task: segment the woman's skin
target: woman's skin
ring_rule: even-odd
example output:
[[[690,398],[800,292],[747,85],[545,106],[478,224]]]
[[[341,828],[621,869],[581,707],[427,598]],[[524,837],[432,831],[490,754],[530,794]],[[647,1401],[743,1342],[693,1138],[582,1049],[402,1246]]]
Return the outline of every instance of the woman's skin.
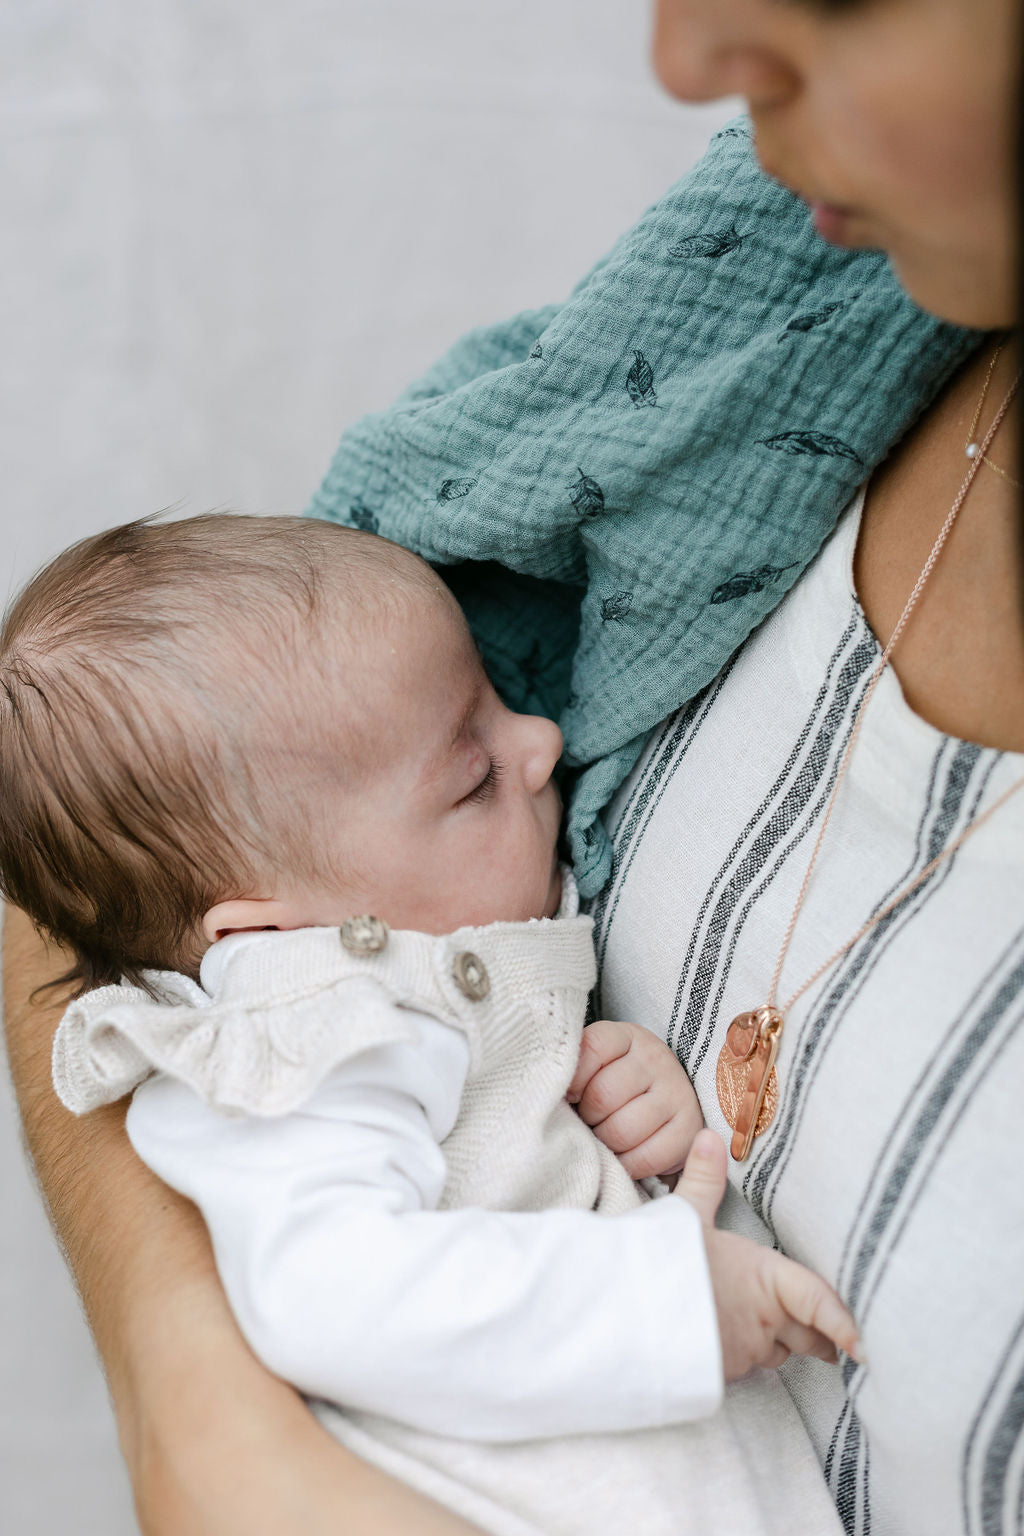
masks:
[[[292,1391],[259,1367],[237,1332],[219,1287],[205,1232],[193,1209],[165,1188],[134,1158],[117,1108],[73,1122],[51,1094],[48,1048],[61,1008],[29,1003],[30,991],[60,968],[20,913],[8,912],[5,925],[5,1003],[11,1066],[32,1154],[107,1367],[124,1447],[146,1536],[282,1536],[285,1532],[428,1536],[469,1531],[461,1522],[355,1460],[325,1435]],[[764,167],[812,203],[820,232],[845,244],[883,247],[912,297],[938,315],[987,330],[1016,324],[1016,205],[1009,150],[1013,135],[1018,0],[657,0],[654,51],[655,70],[670,92],[694,101],[737,91],[748,98]],[[1018,491],[983,465],[955,530],[892,662],[911,707],[950,734],[1024,752],[1024,641]],[[888,637],[968,465],[962,449],[996,342],[988,339],[872,479],[856,557],[857,590],[876,633]],[[997,364],[980,426],[984,431],[1017,368],[1009,346]],[[994,461],[1015,477],[1016,406],[991,448]]]

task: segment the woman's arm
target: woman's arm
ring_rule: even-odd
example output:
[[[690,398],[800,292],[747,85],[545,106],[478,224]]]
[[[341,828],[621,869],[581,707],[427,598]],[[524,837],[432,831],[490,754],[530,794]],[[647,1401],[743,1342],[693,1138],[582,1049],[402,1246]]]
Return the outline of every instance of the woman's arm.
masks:
[[[347,1536],[469,1536],[472,1527],[347,1453],[317,1424],[297,1394],[258,1364],[238,1332],[217,1278],[205,1228],[194,1207],[167,1189],[135,1156],[124,1132],[124,1109],[117,1105],[76,1121],[58,1102],[50,1086],[50,1048],[63,1003],[49,993],[33,1003],[30,994],[62,969],[60,952],[44,944],[23,914],[7,907],[4,916],[4,1008],[11,1071],[36,1172],[107,1370],[123,1450],[134,1486],[140,1523],[147,1536],[236,1536],[242,1529],[250,1536],[324,1536],[344,1530]]]

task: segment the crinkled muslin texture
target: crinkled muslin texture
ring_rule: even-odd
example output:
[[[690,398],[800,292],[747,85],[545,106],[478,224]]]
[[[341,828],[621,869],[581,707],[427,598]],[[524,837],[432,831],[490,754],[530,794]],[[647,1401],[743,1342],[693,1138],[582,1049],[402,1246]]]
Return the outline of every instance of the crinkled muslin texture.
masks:
[[[816,236],[804,204],[759,172],[744,118],[717,133],[703,162],[648,211],[565,301],[470,333],[389,408],[348,428],[308,514],[379,532],[441,567],[465,608],[496,685],[512,707],[547,713],[563,726],[568,763],[579,769],[569,813],[569,839],[582,895],[593,895],[607,879],[611,853],[599,813],[634,764],[649,730],[710,681],[811,560],[852,494],[978,341],[977,335],[934,320],[908,301],[881,255],[832,249]]]

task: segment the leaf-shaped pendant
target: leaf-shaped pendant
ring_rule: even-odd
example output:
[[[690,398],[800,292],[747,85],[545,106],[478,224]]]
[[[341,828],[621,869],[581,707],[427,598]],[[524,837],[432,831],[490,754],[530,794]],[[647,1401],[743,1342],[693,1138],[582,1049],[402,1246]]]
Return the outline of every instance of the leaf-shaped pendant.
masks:
[[[770,1126],[776,1114],[778,1103],[778,1084],[775,1064],[783,1023],[782,1017],[776,1009],[767,1006],[737,1016],[730,1025],[716,1067],[716,1089],[723,1116],[734,1132],[730,1149],[734,1160],[743,1161],[748,1156],[754,1140]]]
[[[605,510],[605,499],[603,491],[598,482],[578,468],[578,479],[568,487],[571,493],[570,499],[575,509],[585,517],[596,516]]]
[[[668,248],[668,254],[675,258],[697,258],[716,259],[740,247],[745,237],[739,234],[734,225],[728,229],[691,235],[684,238]]]
[[[634,361],[626,376],[626,389],[635,406],[657,406],[657,396],[655,391],[653,370],[641,351],[634,351]]]
[[[799,430],[780,433],[756,442],[770,449],[796,455],[835,456],[861,463],[861,458],[848,443],[834,435],[813,430]]]

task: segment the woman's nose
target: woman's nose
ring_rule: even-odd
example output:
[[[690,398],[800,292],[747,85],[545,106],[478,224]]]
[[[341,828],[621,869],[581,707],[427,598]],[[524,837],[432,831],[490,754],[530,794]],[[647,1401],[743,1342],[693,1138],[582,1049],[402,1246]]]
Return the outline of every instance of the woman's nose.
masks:
[[[741,6],[733,0],[657,0],[651,57],[657,77],[670,93],[686,101],[701,102],[734,95],[745,97],[751,110],[768,109],[790,99],[796,87],[795,70],[775,11],[762,0]]]
[[[716,40],[713,19],[696,0],[657,0],[654,10],[654,23],[651,42],[651,57],[655,74],[668,92],[690,102],[712,100],[726,93],[716,69]]]
[[[520,716],[521,721],[526,733],[522,763],[522,773],[524,786],[530,794],[537,794],[545,787],[562,752],[563,740],[561,731],[555,723],[542,716]]]

